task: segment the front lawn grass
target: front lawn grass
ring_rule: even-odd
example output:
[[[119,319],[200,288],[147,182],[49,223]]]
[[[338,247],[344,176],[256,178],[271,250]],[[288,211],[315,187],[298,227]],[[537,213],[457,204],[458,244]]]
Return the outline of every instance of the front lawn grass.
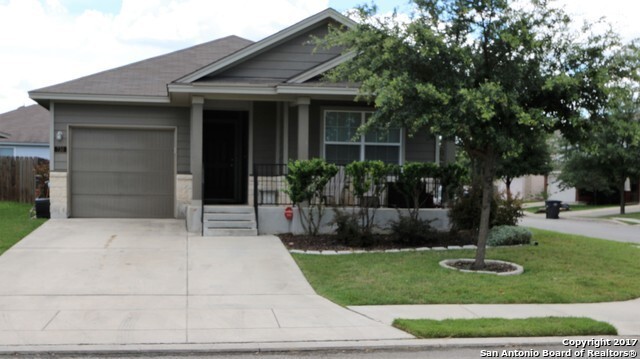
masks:
[[[570,336],[605,335],[617,335],[616,329],[608,323],[602,322],[587,318],[563,317],[545,317],[541,318],[513,319],[492,318],[432,320],[422,319],[411,320],[407,319],[395,319],[393,326],[410,333],[418,338],[455,338],[488,337],[525,337]]]
[[[30,219],[29,211],[33,206],[30,204],[26,204],[0,201],[0,255],[28,234],[30,233],[47,220],[45,219]]]
[[[461,250],[359,254],[332,256],[297,254],[292,255],[309,281],[318,293],[341,305],[431,304],[547,303],[579,303],[629,300],[640,296],[640,249],[637,244],[621,243],[535,229],[531,229],[539,246],[524,246],[487,248],[487,258],[511,261],[524,266],[524,273],[516,276],[497,276],[489,274],[465,273],[442,268],[438,264],[442,259],[465,258],[474,258],[475,250]]]

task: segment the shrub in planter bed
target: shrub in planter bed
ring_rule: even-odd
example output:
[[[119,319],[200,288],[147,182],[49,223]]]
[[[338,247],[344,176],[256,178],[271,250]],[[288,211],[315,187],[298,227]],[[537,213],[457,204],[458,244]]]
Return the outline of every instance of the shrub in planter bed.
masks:
[[[532,233],[527,229],[523,227],[504,225],[494,227],[490,230],[487,241],[487,244],[491,246],[510,245],[531,244]]]
[[[390,221],[390,227],[393,240],[398,243],[402,243],[412,245],[425,245],[434,240],[434,231],[430,224],[433,221],[424,220],[419,218],[415,218],[411,216],[406,216],[400,215],[397,221]]]

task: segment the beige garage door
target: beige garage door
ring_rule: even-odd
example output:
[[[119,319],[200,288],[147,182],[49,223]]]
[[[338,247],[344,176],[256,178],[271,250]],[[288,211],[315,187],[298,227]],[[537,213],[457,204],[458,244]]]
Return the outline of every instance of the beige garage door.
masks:
[[[71,128],[70,165],[71,217],[106,218],[174,218],[174,178],[174,130],[147,129]]]

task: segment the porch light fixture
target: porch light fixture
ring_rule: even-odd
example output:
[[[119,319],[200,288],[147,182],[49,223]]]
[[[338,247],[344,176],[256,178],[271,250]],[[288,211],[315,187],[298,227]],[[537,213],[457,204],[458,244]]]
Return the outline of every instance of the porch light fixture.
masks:
[[[61,131],[57,131],[55,136],[57,141],[62,141],[63,137],[63,132]]]

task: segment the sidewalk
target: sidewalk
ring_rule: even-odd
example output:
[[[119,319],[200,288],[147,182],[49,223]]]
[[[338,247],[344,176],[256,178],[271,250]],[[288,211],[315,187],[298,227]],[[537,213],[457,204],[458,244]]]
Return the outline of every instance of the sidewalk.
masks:
[[[617,329],[619,335],[640,336],[640,298],[623,302],[562,304],[493,304],[483,305],[475,304],[453,305],[400,305],[378,306],[350,306],[349,309],[386,324],[391,324],[396,318],[411,319],[432,319],[436,320],[451,319],[496,318],[514,319],[519,318],[557,316],[558,317],[586,317],[610,323]]]

